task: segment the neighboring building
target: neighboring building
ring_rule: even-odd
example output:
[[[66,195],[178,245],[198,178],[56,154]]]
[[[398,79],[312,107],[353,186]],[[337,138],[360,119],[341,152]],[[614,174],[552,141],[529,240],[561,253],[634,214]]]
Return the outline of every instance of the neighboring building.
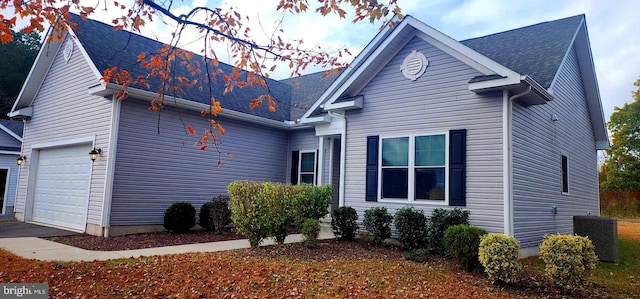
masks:
[[[11,215],[14,210],[18,172],[17,160],[20,156],[22,136],[23,123],[19,121],[5,120],[0,120],[0,214],[5,215]]]
[[[429,214],[433,208],[457,206],[471,211],[471,222],[490,231],[515,235],[524,247],[535,249],[545,233],[572,233],[572,215],[599,214],[596,151],[609,147],[584,16],[580,15],[459,42],[409,16],[391,28],[381,31],[352,63],[335,79],[316,74],[280,81],[268,80],[269,91],[278,101],[275,114],[262,107],[250,110],[248,101],[268,91],[259,87],[237,89],[225,95],[218,79],[213,94],[226,110],[217,120],[225,126],[221,168],[216,167],[218,154],[193,148],[194,138],[185,133],[185,123],[200,131],[208,127],[208,119],[199,113],[209,108],[209,95],[194,88],[186,91],[159,113],[147,111],[159,83],[154,81],[150,90],[129,87],[129,100],[113,100],[120,86],[101,83],[102,71],[115,64],[135,75],[145,74],[135,59],[141,52],[153,52],[162,47],[161,43],[93,21],[78,21],[79,31],[70,30],[66,40],[43,47],[10,116],[26,120],[22,153],[27,159],[21,168],[15,215],[21,220],[41,222],[98,235],[118,234],[156,227],[161,223],[164,210],[174,201],[190,201],[197,206],[226,191],[227,184],[235,179],[335,185],[333,207],[344,205],[355,207],[361,216],[368,207],[385,206],[392,212],[410,204]],[[87,154],[98,147],[102,154],[92,163]],[[232,67],[220,64],[224,72]]]

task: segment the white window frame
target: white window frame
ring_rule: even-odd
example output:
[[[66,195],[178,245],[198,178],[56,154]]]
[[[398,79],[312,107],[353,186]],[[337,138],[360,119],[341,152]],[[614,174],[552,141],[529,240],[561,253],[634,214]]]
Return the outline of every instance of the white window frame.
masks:
[[[299,153],[298,162],[298,184],[303,184],[302,179],[302,175],[305,174],[305,175],[312,174],[313,176],[313,185],[317,185],[317,177],[316,173],[318,164],[317,161],[318,157],[317,156],[317,151],[315,150],[308,150],[302,151],[302,149]],[[302,158],[303,154],[307,154],[310,153],[314,155],[313,158],[313,164],[314,162],[313,171],[311,172],[302,172]]]
[[[394,203],[408,203],[420,205],[434,205],[449,206],[449,149],[450,145],[449,138],[449,132],[436,131],[436,132],[415,133],[411,134],[385,135],[380,135],[378,149],[378,170],[377,197],[379,202]],[[415,138],[425,136],[433,136],[437,135],[445,135],[445,200],[433,200],[425,199],[415,200]],[[383,155],[382,148],[383,140],[393,138],[402,138],[405,137],[409,137],[408,175],[408,198],[404,199],[398,198],[382,198],[382,156]],[[418,168],[431,168],[419,166]],[[387,168],[398,168],[396,167],[384,167]]]
[[[570,195],[570,166],[570,162],[569,155],[565,152],[561,151],[560,172],[560,185],[561,193],[564,195]],[[566,174],[567,178],[567,183],[566,187],[567,191],[565,193],[564,189],[564,185],[563,180],[564,180],[563,173],[562,158],[566,156],[567,164]]]

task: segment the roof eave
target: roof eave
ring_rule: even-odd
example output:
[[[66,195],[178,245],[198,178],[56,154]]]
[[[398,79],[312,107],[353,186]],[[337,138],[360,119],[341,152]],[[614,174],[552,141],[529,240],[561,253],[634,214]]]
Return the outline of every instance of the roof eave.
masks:
[[[514,93],[519,93],[531,87],[532,92],[516,100],[527,106],[544,104],[554,99],[553,95],[552,95],[538,83],[529,76],[523,76],[500,78],[469,83],[469,90],[476,93],[481,93],[500,90],[508,90]]]
[[[308,128],[311,126],[291,121],[280,121],[269,119],[255,115],[248,114],[228,109],[224,109],[220,116],[232,119],[245,121],[279,129],[295,129]],[[88,94],[111,98],[120,91],[121,86],[113,83],[101,83],[90,88],[89,87]],[[175,98],[168,102],[167,105],[172,106],[178,106],[181,108],[199,112],[210,108],[209,105],[181,98]],[[157,93],[145,90],[129,87],[127,89],[128,97],[132,99],[146,100],[150,100],[157,97]]]

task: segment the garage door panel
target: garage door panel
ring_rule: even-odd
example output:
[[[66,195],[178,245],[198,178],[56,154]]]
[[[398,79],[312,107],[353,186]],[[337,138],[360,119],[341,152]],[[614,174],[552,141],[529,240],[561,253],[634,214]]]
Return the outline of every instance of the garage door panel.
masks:
[[[91,148],[90,144],[72,146],[40,150],[38,161],[37,172],[35,178],[35,186],[33,212],[33,221],[51,224],[81,230],[85,229],[91,162],[87,154]]]

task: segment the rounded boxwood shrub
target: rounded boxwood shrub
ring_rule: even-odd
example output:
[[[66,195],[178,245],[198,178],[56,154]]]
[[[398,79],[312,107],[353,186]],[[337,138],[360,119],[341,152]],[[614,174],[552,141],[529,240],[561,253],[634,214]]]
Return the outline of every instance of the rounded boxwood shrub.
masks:
[[[372,239],[373,243],[378,244],[382,244],[383,241],[391,236],[391,227],[393,216],[388,213],[386,207],[375,207],[365,210],[363,224],[366,230],[372,235]]]
[[[231,212],[229,208],[229,197],[227,196],[221,195],[213,199],[213,200],[202,205],[199,215],[199,224],[205,229],[218,232],[222,232],[225,226],[229,225],[231,222]]]
[[[488,234],[481,237],[479,248],[479,260],[488,275],[494,282],[513,283],[516,279],[516,275],[521,268],[519,261],[520,255],[520,242],[512,236],[507,236],[503,234]]]
[[[196,210],[192,204],[187,202],[175,202],[168,207],[165,212],[163,226],[168,230],[172,232],[178,233],[182,233],[188,231],[195,225],[196,221]]]
[[[340,207],[332,212],[332,219],[331,224],[334,234],[338,239],[343,240],[354,240],[358,229],[359,228],[357,224],[358,217],[357,213],[355,209],[351,207]]]
[[[317,246],[318,241],[318,237],[321,229],[320,222],[316,219],[310,219],[305,220],[302,224],[301,228],[301,232],[303,236],[303,244],[306,246],[313,247]]]
[[[482,236],[488,233],[486,230],[478,227],[467,225],[456,225],[448,228],[445,233],[443,242],[447,253],[450,256],[466,271],[472,271],[481,270],[481,266],[478,257],[479,244]]]
[[[465,224],[469,225],[469,211],[462,210],[458,208],[450,209],[437,208],[432,211],[432,215],[429,219],[428,230],[428,242],[431,248],[435,253],[442,254],[446,253],[443,241],[444,235],[447,229],[451,226]]]
[[[404,207],[396,211],[394,218],[394,224],[398,235],[398,239],[403,245],[404,249],[414,249],[427,247],[427,225],[428,221],[422,210],[417,210],[412,207]]]
[[[591,271],[595,269],[597,264],[597,259],[592,242],[588,237],[567,235],[546,235],[540,247],[540,257],[545,263],[545,273],[552,281],[554,285],[563,291],[569,291],[584,283],[588,277]]]

